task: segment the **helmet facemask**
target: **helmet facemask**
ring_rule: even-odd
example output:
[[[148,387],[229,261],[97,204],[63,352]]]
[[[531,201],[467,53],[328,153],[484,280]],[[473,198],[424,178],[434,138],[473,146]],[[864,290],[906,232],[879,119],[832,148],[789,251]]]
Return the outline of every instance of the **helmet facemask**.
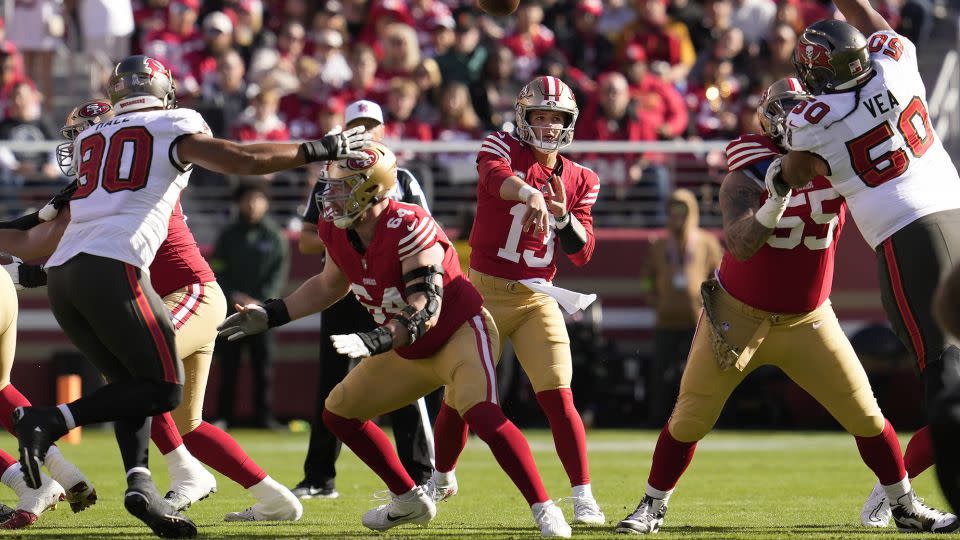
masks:
[[[773,83],[763,94],[757,108],[757,115],[764,134],[769,137],[777,144],[782,146],[782,140],[785,132],[784,123],[791,110],[799,103],[811,97],[804,89],[799,80],[792,78],[784,78]]]
[[[525,124],[525,130],[528,134],[523,140],[532,146],[546,152],[554,152],[569,145],[573,142],[574,134],[574,128],[577,112],[560,111],[555,108],[538,108],[527,108],[527,116],[522,123]],[[559,111],[566,119],[562,127],[558,128],[551,126],[532,126],[529,121],[529,116],[537,111]],[[547,131],[559,131],[555,138],[549,139],[545,137]],[[520,123],[518,120],[518,127]]]
[[[396,158],[392,152],[381,144],[376,144],[371,148],[364,151],[369,155],[367,159],[349,159],[331,163],[325,174],[317,180],[323,187],[316,196],[316,203],[323,219],[334,224],[341,229],[351,228],[368,209],[385,199],[390,191],[396,184]]]
[[[101,99],[95,99],[83,103],[69,113],[64,125],[60,130],[60,134],[66,140],[56,146],[56,154],[58,165],[64,175],[71,177],[76,174],[76,165],[73,159],[73,148],[75,140],[79,134],[91,126],[108,120],[114,116],[112,107],[108,101]]]
[[[555,152],[573,143],[575,126],[579,113],[573,91],[558,78],[549,76],[535,78],[520,91],[515,103],[516,128],[515,133],[519,139],[544,152]],[[529,124],[529,116],[535,111],[548,111],[562,113],[565,118],[564,126],[560,128],[534,127]],[[559,133],[554,140],[544,140],[544,131],[559,129]]]

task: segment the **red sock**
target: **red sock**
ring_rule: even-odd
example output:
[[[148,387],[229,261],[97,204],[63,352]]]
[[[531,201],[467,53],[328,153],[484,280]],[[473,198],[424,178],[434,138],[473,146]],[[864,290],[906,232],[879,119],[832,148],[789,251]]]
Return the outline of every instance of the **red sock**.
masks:
[[[540,392],[535,395],[539,403],[546,415],[551,428],[557,453],[573,487],[590,483],[588,458],[586,448],[585,432],[581,417],[574,405],[571,388],[562,388]]]
[[[661,432],[657,441],[652,461],[651,469],[648,479],[648,484],[657,490],[669,491],[675,488],[680,478],[692,460],[697,442],[680,442],[671,435],[666,425]]]
[[[455,468],[458,459],[466,444],[468,436],[468,427],[466,423],[456,410],[443,401],[433,427],[435,444],[435,467],[438,472],[448,473]]]
[[[9,433],[14,434],[13,425],[12,413],[15,408],[22,406],[29,406],[32,404],[11,384],[9,384],[0,391],[0,423]]]
[[[169,411],[152,417],[151,432],[151,439],[164,456],[183,444],[183,441]]]
[[[212,424],[202,421],[197,428],[182,436],[188,450],[198,459],[246,489],[258,483],[268,475],[258,465],[239,445],[232,437]]]
[[[463,417],[478,436],[488,445],[497,461],[521,492],[529,505],[547,501],[549,497],[544,487],[528,444],[518,428],[504,416],[499,406],[490,402],[482,402],[472,407]]]
[[[864,462],[874,473],[882,485],[892,485],[901,481],[907,474],[896,433],[889,421],[885,419],[885,426],[881,433],[872,437],[855,437],[859,452]]]
[[[924,426],[915,433],[909,441],[903,459],[906,470],[910,479],[915,478],[934,464],[934,454],[932,441],[929,426]]]
[[[0,448],[0,475],[17,462],[18,461]]]
[[[372,422],[345,418],[324,409],[322,415],[325,425],[386,483],[391,492],[397,495],[403,494],[414,488],[415,484],[403,467],[390,441],[381,429]]]

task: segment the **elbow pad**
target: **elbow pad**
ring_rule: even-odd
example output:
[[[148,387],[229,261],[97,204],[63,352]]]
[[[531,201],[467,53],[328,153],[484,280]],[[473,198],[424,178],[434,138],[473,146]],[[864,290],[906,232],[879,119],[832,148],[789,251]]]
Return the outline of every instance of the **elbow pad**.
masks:
[[[573,254],[578,252],[583,249],[586,244],[588,239],[586,230],[576,217],[577,216],[567,213],[566,224],[562,226],[558,225],[557,232],[560,241],[561,249],[568,254]]]
[[[409,305],[402,310],[397,319],[408,330],[410,345],[427,331],[426,324],[440,311],[440,303],[443,293],[443,287],[434,283],[433,278],[444,273],[442,267],[435,265],[417,268],[403,275],[403,279],[406,285],[405,290],[407,296],[419,292],[425,293],[427,300],[427,304],[421,311]],[[424,281],[412,282],[423,277]]]

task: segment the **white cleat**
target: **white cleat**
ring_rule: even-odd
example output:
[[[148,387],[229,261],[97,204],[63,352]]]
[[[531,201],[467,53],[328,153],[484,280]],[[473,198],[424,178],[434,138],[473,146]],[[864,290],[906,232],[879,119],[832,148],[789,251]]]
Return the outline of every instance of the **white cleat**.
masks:
[[[41,486],[36,489],[29,488],[24,481],[23,474],[18,470],[9,474],[15,475],[6,484],[13,489],[19,498],[14,514],[4,523],[0,527],[4,529],[18,529],[26,527],[34,523],[40,514],[48,510],[52,510],[56,508],[57,503],[65,499],[65,491],[60,484],[45,474],[41,473]],[[15,465],[19,470],[19,463]],[[10,478],[5,474],[5,478]]]
[[[615,530],[617,533],[634,534],[647,534],[656,533],[660,528],[663,523],[667,507],[662,499],[658,499],[645,495],[636,509],[629,515],[619,522]]]
[[[282,491],[278,491],[274,497],[267,498],[240,512],[233,512],[225,515],[224,521],[231,522],[272,521],[297,521],[302,517],[303,507],[298,498],[291,492],[285,489]]]
[[[868,527],[882,528],[889,526],[892,513],[885,491],[879,481],[878,481],[869,495],[861,510],[860,519],[863,526]]]
[[[912,491],[900,497],[891,507],[892,518],[900,531],[905,532],[921,532],[948,533],[956,531],[960,526],[957,516],[934,509],[924,504],[922,500]]]
[[[535,522],[540,529],[542,537],[552,537],[569,538],[572,534],[571,528],[565,519],[562,510],[551,500],[545,501],[547,502],[534,504],[531,508]]]
[[[408,524],[426,525],[436,516],[436,505],[426,492],[423,486],[416,486],[411,491],[399,496],[389,492],[390,502],[368,511],[362,516],[362,523],[365,527],[379,531],[384,531],[399,525]]]
[[[217,490],[216,479],[196,458],[191,456],[185,464],[175,467],[171,467],[169,472],[171,481],[171,487],[165,497],[179,512],[188,508],[193,504],[204,499]]]
[[[593,496],[572,497],[574,504],[574,516],[573,523],[592,525],[604,525],[606,521],[604,514]]]
[[[447,474],[448,478],[446,482],[440,483],[436,470],[423,487],[427,494],[432,499],[435,504],[449,499],[456,495],[458,491],[458,484],[456,478],[452,472]]]

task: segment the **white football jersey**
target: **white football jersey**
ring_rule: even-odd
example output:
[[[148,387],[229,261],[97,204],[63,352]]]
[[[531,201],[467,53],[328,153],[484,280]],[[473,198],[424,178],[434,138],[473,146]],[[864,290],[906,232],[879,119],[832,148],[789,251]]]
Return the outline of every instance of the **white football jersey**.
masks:
[[[925,88],[918,71],[915,46],[906,38],[891,31],[873,33],[868,39],[868,48],[876,74],[860,90],[820,95],[795,107],[787,117],[785,141],[788,149],[816,153],[829,164],[830,173],[827,177],[845,199],[864,238],[874,248],[900,229],[925,215],[960,207],[960,178],[953,163],[933,129],[928,114]]]
[[[193,165],[181,163],[177,155],[175,145],[181,137],[194,134],[211,134],[209,128],[199,113],[190,109],[136,111],[119,115],[106,122],[89,127],[78,136],[74,144],[74,158],[79,186],[70,203],[71,219],[57,248],[45,266],[51,267],[63,264],[80,252],[123,261],[146,271],[167,235],[170,216],[183,188],[187,185]]]

